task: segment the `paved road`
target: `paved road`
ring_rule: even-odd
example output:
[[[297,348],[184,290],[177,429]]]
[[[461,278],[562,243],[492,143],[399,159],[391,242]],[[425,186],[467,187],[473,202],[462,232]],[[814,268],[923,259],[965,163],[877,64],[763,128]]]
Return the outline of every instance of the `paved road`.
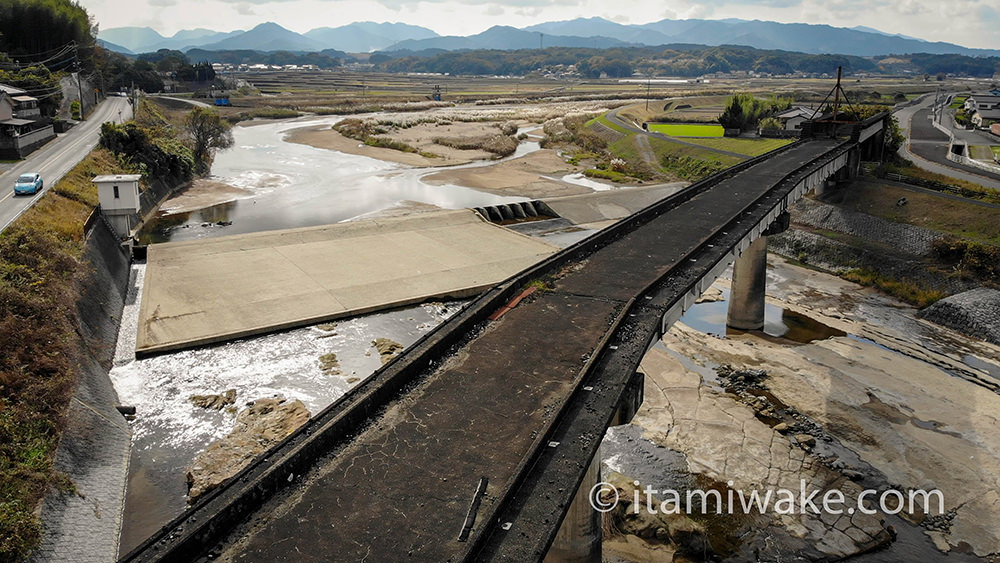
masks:
[[[1000,175],[995,175],[969,167],[961,166],[947,159],[948,139],[946,134],[933,127],[930,120],[930,107],[934,102],[933,94],[923,97],[917,104],[899,109],[895,112],[901,128],[908,140],[899,150],[900,155],[912,161],[920,168],[936,173],[976,183],[988,187],[1000,190]]]
[[[131,108],[126,98],[113,97],[104,101],[90,115],[87,120],[44,146],[0,176],[0,228],[1,233],[25,210],[31,206],[53,185],[59,180],[97,145],[101,124],[106,121],[131,120]],[[33,196],[13,196],[13,187],[16,177],[25,172],[39,172],[44,180],[44,190]]]
[[[208,108],[213,106],[207,103],[202,102],[194,100],[190,98],[175,97],[158,95],[160,96],[154,96],[161,99],[168,100],[185,103],[197,107],[201,107]]]

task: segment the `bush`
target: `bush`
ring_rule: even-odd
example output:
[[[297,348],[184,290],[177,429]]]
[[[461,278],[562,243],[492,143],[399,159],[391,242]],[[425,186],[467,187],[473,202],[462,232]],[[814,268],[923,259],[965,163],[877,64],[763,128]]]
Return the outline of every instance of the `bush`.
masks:
[[[994,281],[1000,278],[1000,247],[984,244],[970,240],[948,237],[943,239],[936,240],[932,245],[932,251],[934,255],[947,264],[951,265],[958,270],[973,274],[983,279]]]
[[[917,284],[903,280],[899,280],[889,277],[869,268],[862,268],[849,271],[841,275],[844,279],[866,286],[872,286],[901,300],[922,308],[931,304],[945,297],[945,293],[935,290],[927,289]]]
[[[514,123],[509,121],[508,122],[504,122],[497,125],[503,135],[512,136],[516,134],[518,130],[518,126]]]
[[[75,100],[71,102],[70,107],[72,119],[77,120],[81,120],[81,105],[79,101]]]

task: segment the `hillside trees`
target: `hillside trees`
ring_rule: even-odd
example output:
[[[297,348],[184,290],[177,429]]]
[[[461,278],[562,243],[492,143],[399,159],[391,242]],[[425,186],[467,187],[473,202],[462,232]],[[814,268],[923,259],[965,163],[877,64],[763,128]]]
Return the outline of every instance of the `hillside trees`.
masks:
[[[62,48],[73,42],[80,46],[81,65],[86,69],[92,68],[91,55],[96,33],[88,14],[82,6],[69,0],[0,0],[0,51],[6,52],[12,60],[19,60],[23,63],[37,63],[52,57],[56,58],[44,62],[50,68],[60,70],[69,68],[67,61],[72,62],[73,53],[61,52]]]

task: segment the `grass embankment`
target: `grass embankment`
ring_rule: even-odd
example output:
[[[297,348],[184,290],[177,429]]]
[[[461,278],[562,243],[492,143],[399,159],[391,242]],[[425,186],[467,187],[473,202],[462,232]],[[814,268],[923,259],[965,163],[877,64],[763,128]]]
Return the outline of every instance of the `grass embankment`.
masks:
[[[941,174],[937,174],[911,165],[899,166],[888,166],[887,172],[894,173],[910,178],[916,179],[921,186],[939,191],[954,193],[961,196],[997,204],[1000,204],[1000,191],[985,187],[979,184]]]
[[[896,222],[905,223],[934,230],[957,237],[970,239],[989,244],[1000,245],[1000,209],[990,207],[956,198],[943,197],[875,180],[856,181],[848,188],[841,191],[841,199],[837,204],[852,210]],[[906,198],[906,205],[898,205],[902,198]]]
[[[791,143],[794,139],[761,138],[759,139],[737,138],[692,138],[684,139],[686,142],[709,148],[728,151],[753,157],[761,155]]]
[[[942,233],[945,237],[934,242],[923,267],[942,276],[959,276],[987,286],[996,286],[1000,275],[1000,209],[972,201],[909,189],[876,180],[860,180],[837,193],[837,205],[886,220],[918,226]],[[869,266],[841,274],[845,279],[873,287],[918,307],[924,307],[946,296],[944,292],[928,288],[921,284],[904,277],[894,277]],[[892,253],[891,241],[886,241],[884,245],[838,233],[818,232],[824,236],[852,245],[871,249],[884,246],[883,252]]]
[[[570,161],[576,163],[596,153],[607,152],[607,159],[596,159],[595,167],[584,172],[587,176],[607,179],[618,182],[643,181],[663,181],[675,179],[697,180],[739,163],[745,159],[715,151],[722,150],[751,157],[760,155],[792,142],[784,139],[733,139],[721,137],[684,137],[684,144],[632,131],[611,122],[604,114],[590,118],[582,127],[567,126],[573,133],[570,139],[582,149],[574,154]],[[684,100],[653,104],[648,112],[644,105],[630,106],[620,112],[632,120],[658,112],[661,117],[675,111],[684,111],[692,107]],[[708,134],[721,134],[722,130],[718,124],[653,124],[654,132],[657,127],[677,133]],[[610,159],[622,159],[627,165],[615,168],[610,165]],[[716,98],[692,99],[693,103],[716,101]],[[603,142],[595,144],[595,137]]]
[[[23,558],[40,540],[40,523],[34,510],[50,486],[73,490],[69,479],[54,469],[54,455],[79,366],[74,299],[84,266],[80,261],[83,250],[85,222],[97,203],[97,192],[90,180],[97,174],[131,172],[120,165],[110,152],[98,149],[89,155],[5,231],[0,236],[0,354],[0,561],[15,561]]]

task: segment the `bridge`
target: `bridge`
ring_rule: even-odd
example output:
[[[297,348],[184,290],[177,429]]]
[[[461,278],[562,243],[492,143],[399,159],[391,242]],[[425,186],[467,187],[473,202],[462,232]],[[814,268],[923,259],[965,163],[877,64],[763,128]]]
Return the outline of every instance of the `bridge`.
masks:
[[[590,508],[586,495],[599,478],[598,448],[608,426],[628,421],[642,402],[643,374],[636,372],[642,357],[730,264],[735,262],[728,324],[752,330],[763,327],[766,236],[788,227],[788,207],[805,193],[856,173],[863,153],[878,153],[885,113],[858,124],[814,124],[806,131],[812,136],[707,178],[558,253],[487,291],[217,490],[210,492],[121,561],[397,561],[601,561],[601,516]]]

